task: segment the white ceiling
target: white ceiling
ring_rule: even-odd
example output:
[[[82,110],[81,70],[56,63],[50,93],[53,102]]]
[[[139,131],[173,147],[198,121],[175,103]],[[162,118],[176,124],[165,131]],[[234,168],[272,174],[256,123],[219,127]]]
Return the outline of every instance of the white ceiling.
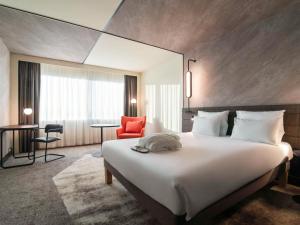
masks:
[[[150,68],[155,65],[160,63],[166,60],[170,57],[177,53],[175,53],[165,50],[125,39],[106,34],[102,34],[92,50],[84,63],[87,64],[106,67],[114,68],[133,71],[142,72]]]
[[[12,0],[0,0],[0,4],[31,12],[39,14],[61,20],[81,25],[99,30],[102,30],[110,19],[118,7],[122,0]]]

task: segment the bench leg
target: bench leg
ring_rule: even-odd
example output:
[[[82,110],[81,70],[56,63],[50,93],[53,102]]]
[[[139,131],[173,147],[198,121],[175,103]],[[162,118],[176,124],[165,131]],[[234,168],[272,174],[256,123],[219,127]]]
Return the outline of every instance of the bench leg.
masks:
[[[112,184],[112,175],[110,171],[106,168],[105,169],[105,183],[109,185],[110,184]]]

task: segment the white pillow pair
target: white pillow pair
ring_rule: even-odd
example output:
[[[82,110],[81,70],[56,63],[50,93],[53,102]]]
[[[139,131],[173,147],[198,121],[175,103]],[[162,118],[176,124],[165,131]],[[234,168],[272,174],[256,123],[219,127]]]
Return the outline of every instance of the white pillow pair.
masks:
[[[215,136],[226,136],[227,131],[228,127],[228,117],[229,111],[217,112],[212,112],[198,111],[198,115],[194,117],[194,120],[192,132],[195,133],[204,135]]]
[[[270,144],[277,145],[281,143],[284,132],[283,118],[285,110],[281,110],[279,111],[253,112],[245,111],[237,111],[237,117],[235,120],[234,126],[231,137],[232,138],[250,141],[259,142]]]

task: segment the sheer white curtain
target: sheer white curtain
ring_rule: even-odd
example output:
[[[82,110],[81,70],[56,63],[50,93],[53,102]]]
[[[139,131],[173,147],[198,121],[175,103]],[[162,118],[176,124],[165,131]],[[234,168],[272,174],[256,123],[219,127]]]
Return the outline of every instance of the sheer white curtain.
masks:
[[[100,142],[100,130],[89,126],[94,123],[120,123],[120,118],[123,114],[124,100],[124,76],[119,74],[115,74],[84,69],[61,66],[41,64],[41,87],[40,110],[40,126],[43,127],[49,123],[56,123],[64,125],[64,134],[62,134],[62,141],[53,144],[49,147],[69,146],[98,143]],[[104,139],[111,139],[115,138],[115,128],[104,128]]]
[[[146,111],[147,121],[153,125],[157,123],[165,129],[171,131],[180,132],[180,125],[181,109],[180,105],[181,97],[181,86],[178,84],[145,84],[145,91]]]

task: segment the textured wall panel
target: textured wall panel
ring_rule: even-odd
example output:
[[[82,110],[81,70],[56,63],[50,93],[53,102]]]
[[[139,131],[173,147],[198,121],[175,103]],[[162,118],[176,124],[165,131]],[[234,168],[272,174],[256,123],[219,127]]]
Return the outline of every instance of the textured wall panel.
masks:
[[[272,15],[288,4],[291,0],[275,0],[277,1],[263,0],[191,0],[186,1],[178,0],[153,0],[149,1],[141,0],[125,0],[118,12],[115,14],[106,27],[106,31],[123,36],[183,53],[191,49],[195,48],[197,44],[219,40],[223,36],[239,27],[247,26]]]
[[[193,96],[191,100],[192,106],[254,105],[267,104],[300,103],[300,0],[250,0],[192,0],[188,1],[176,0],[153,0],[149,1],[137,0],[126,0],[107,26],[107,31],[123,36],[172,50],[184,53],[186,61],[189,57],[196,58],[198,62],[192,65],[193,77]]]
[[[247,105],[268,104],[300,103],[300,12],[300,4],[294,2],[283,8],[272,15],[245,27],[239,27],[224,36],[220,40],[207,43],[202,43],[198,44],[186,54],[186,58],[192,57],[198,59],[197,63],[192,65],[192,68],[194,76],[192,106],[199,106]]]
[[[0,36],[11,52],[22,54],[56,59],[75,62],[82,63],[88,54],[100,35],[100,32],[58,21],[46,18],[20,11],[0,6]]]

